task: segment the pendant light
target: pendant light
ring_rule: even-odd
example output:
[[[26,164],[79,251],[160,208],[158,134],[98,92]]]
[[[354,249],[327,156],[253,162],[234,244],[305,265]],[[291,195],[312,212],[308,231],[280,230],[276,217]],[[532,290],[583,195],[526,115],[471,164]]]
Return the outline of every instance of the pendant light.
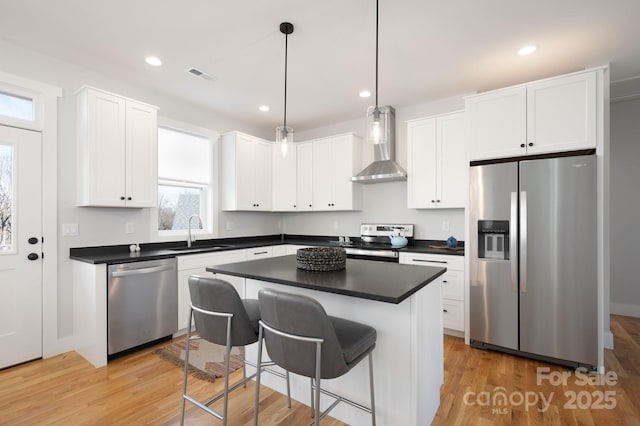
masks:
[[[359,173],[351,178],[352,182],[367,184],[383,182],[400,181],[406,180],[407,174],[401,166],[394,161],[395,151],[395,111],[393,107],[389,106],[379,106],[378,101],[378,32],[379,27],[378,22],[378,0],[376,0],[376,40],[375,44],[376,48],[375,57],[376,66],[375,71],[375,105],[367,108],[367,139],[374,149],[374,161],[366,167]]]
[[[293,129],[287,126],[286,105],[287,107],[287,70],[288,48],[288,35],[292,34],[294,30],[294,25],[288,22],[284,22],[280,24],[280,32],[285,35],[285,61],[284,84],[284,115],[283,126],[276,127],[276,142],[280,145],[282,156],[286,157],[289,145],[289,144],[293,142]]]
[[[390,132],[391,128],[391,117],[393,108],[389,106],[378,106],[378,56],[379,44],[378,39],[379,25],[378,0],[376,0],[376,18],[375,63],[375,105],[367,108],[367,139],[375,145],[387,143],[392,136]]]

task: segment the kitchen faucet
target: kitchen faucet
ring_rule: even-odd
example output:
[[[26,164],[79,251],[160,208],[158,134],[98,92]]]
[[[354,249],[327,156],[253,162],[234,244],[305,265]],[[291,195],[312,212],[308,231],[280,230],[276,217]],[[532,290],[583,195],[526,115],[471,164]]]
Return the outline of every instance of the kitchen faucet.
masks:
[[[197,218],[200,224],[200,227],[202,227],[202,223],[201,218],[197,215],[194,214],[189,217],[188,222],[188,232],[187,247],[191,248],[192,240],[191,221],[193,218]]]

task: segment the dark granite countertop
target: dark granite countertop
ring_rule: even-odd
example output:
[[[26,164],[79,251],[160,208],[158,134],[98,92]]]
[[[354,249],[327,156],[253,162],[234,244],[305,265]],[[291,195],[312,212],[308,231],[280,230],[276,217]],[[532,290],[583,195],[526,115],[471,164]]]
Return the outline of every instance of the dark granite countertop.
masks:
[[[390,303],[398,304],[446,272],[446,268],[439,267],[419,266],[385,262],[373,262],[365,260],[347,259],[346,269],[338,271],[321,272],[301,270],[296,267],[296,255],[289,255],[206,267],[208,272],[212,272],[276,283]]]
[[[141,251],[136,253],[130,253],[128,245],[122,245],[70,248],[70,259],[93,264],[111,264],[170,258],[181,255],[208,253],[249,248],[284,244],[301,245],[333,246],[338,237],[332,236],[279,235],[199,240],[193,243],[191,248],[187,250],[185,241],[140,244]],[[431,246],[445,246],[447,242],[436,240],[412,240],[409,246],[399,249],[399,253],[406,252],[427,253],[453,255],[464,255],[464,250],[455,250],[434,248]],[[356,243],[360,238],[350,237]],[[464,242],[459,242],[459,247],[464,247]]]

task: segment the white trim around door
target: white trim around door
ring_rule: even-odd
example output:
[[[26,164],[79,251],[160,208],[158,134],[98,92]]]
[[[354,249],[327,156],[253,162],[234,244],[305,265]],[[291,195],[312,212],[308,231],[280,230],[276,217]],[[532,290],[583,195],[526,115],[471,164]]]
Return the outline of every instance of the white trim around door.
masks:
[[[21,96],[32,94],[35,110],[35,119],[31,122],[26,121],[18,122],[0,116],[0,124],[32,130],[36,130],[42,132],[42,228],[44,241],[42,246],[44,255],[42,262],[43,279],[42,284],[43,293],[42,318],[43,325],[42,332],[42,355],[44,359],[73,349],[73,336],[58,338],[58,224],[57,210],[58,190],[57,186],[58,118],[58,100],[62,95],[62,89],[36,81],[5,73],[0,70],[0,89],[5,93],[15,93]]]

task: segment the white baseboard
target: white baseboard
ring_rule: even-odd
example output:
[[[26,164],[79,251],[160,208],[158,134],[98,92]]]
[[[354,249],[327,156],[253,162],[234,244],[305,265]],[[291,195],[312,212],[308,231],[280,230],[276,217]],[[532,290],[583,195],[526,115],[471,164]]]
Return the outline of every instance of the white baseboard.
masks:
[[[604,333],[604,345],[605,349],[614,349],[614,337],[611,331],[607,329]]]
[[[640,305],[635,305],[622,303],[610,302],[610,313],[613,314],[626,316],[640,318]]]
[[[67,352],[71,351],[75,349],[75,341],[73,336],[69,336],[58,339],[51,344],[43,348],[43,358],[48,358]]]

